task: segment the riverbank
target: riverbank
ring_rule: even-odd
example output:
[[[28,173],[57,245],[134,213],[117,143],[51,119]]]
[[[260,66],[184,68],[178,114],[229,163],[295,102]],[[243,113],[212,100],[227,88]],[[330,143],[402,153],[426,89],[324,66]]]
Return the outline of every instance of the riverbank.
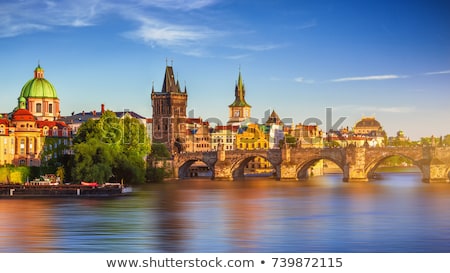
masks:
[[[116,186],[118,185],[95,187],[80,185],[35,185],[13,184],[0,184],[0,198],[13,198],[20,197],[24,198],[29,197],[70,197],[77,198],[90,197],[94,198],[99,197],[107,197],[124,196],[129,194],[132,192],[130,187]]]

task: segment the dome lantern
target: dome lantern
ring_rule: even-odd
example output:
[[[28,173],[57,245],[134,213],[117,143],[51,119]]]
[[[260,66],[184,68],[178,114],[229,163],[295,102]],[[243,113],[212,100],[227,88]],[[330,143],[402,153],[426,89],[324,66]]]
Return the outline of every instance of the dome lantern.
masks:
[[[43,79],[44,77],[44,71],[40,66],[40,65],[39,63],[37,68],[36,66],[36,69],[34,71],[34,78],[37,79]]]

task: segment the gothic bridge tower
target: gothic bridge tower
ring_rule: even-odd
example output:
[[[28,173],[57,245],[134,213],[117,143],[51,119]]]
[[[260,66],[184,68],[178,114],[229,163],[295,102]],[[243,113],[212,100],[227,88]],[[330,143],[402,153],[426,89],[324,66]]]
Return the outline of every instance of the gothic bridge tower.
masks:
[[[153,85],[151,95],[153,114],[153,127],[152,136],[153,142],[159,143],[163,143],[168,147],[169,152],[174,153],[183,151],[183,143],[185,142],[186,134],[186,115],[187,101],[188,97],[186,87],[181,91],[178,80],[175,79],[172,66],[166,66],[165,75],[161,92],[155,92]]]

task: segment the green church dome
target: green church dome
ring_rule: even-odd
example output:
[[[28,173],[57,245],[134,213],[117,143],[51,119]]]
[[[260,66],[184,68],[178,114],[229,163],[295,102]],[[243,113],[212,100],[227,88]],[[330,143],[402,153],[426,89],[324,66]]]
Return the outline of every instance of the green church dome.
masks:
[[[44,78],[44,71],[39,65],[34,71],[34,78],[28,81],[23,87],[21,91],[20,97],[29,98],[57,98],[56,90],[50,82]]]

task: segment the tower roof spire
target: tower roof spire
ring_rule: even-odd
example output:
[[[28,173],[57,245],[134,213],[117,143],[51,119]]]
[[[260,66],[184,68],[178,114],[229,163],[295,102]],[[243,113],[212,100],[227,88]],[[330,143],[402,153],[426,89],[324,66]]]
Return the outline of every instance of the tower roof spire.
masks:
[[[239,66],[239,71],[238,80],[235,87],[235,99],[233,103],[229,106],[243,106],[252,107],[246,102],[245,97],[245,87],[243,83],[241,72]]]
[[[166,66],[166,68],[164,80],[161,92],[165,93],[176,92],[180,92],[178,80],[176,79],[175,78],[172,66]]]

